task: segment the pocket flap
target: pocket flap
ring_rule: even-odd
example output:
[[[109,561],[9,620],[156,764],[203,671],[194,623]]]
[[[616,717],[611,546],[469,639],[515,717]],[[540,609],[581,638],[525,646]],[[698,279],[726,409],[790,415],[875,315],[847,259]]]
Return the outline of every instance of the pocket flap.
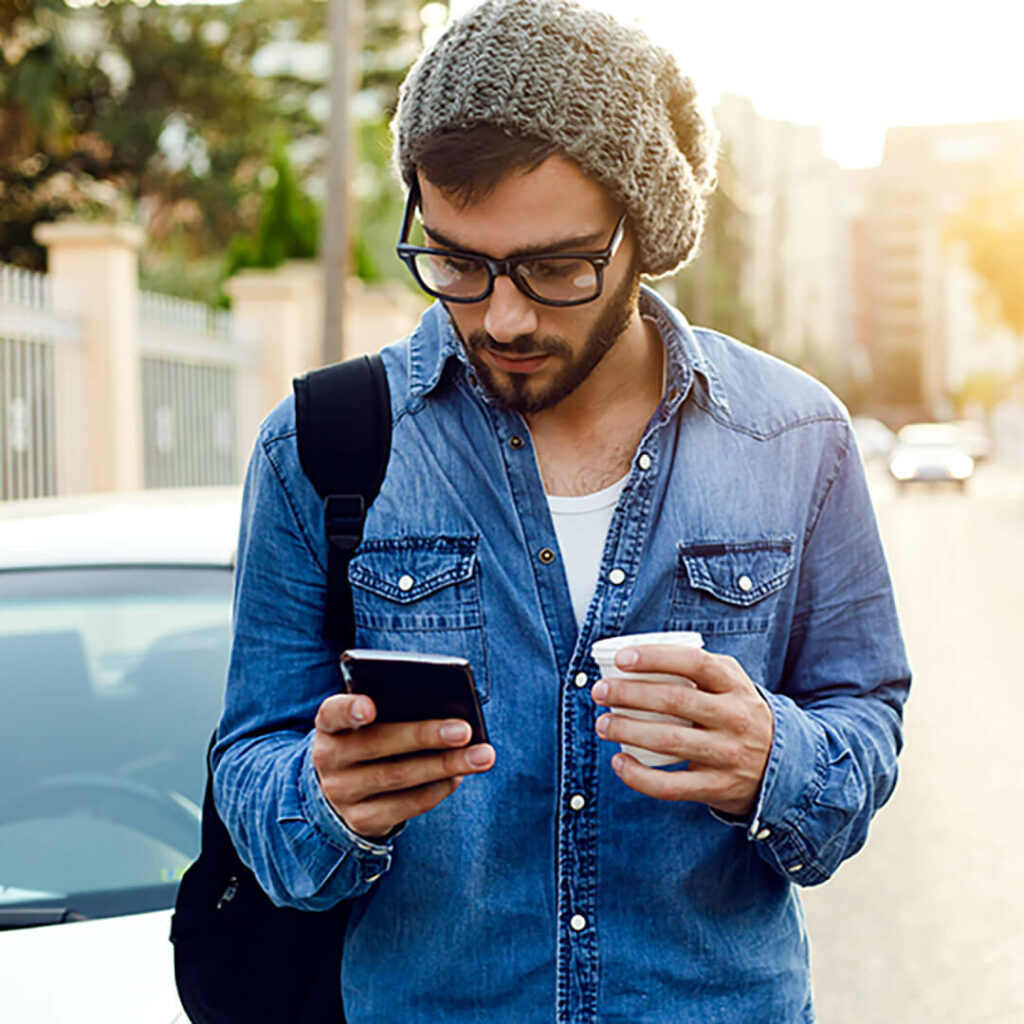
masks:
[[[756,603],[785,585],[792,573],[794,564],[794,537],[748,542],[730,542],[680,543],[679,557],[686,570],[691,586],[709,592],[721,600],[734,605],[746,607]]]
[[[477,539],[456,537],[410,537],[363,542],[349,566],[349,578],[352,584],[401,604],[409,604],[451,585],[472,578],[477,554]]]

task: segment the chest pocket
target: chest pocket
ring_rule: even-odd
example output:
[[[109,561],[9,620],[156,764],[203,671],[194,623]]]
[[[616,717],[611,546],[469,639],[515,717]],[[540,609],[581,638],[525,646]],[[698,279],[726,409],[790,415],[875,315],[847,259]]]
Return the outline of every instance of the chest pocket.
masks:
[[[674,630],[693,630],[702,633],[709,651],[734,655],[752,677],[760,678],[767,656],[768,634],[780,593],[789,581],[794,569],[794,536],[745,542],[739,541],[680,543],[667,627]]]
[[[472,667],[479,698],[484,702],[489,695],[489,680],[478,577],[477,537],[434,537],[373,538],[363,541],[349,565],[349,577],[352,587],[357,642],[361,647],[453,655],[468,659]]]

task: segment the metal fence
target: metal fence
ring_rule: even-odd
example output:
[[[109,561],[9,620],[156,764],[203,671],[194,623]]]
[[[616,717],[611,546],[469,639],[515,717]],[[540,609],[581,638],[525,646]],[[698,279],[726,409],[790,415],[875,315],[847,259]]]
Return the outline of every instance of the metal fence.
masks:
[[[146,487],[173,487],[238,483],[239,470],[237,433],[238,375],[248,372],[257,360],[253,341],[239,332],[230,314],[196,303],[143,292],[139,296],[140,343],[142,379],[144,482]]]
[[[195,303],[140,291],[136,327],[142,410],[143,485],[153,488],[229,484],[239,481],[238,436],[240,395],[250,394],[258,358],[255,340],[241,334],[231,314]],[[72,295],[54,296],[50,276],[0,264],[0,500],[47,496],[77,487],[74,478],[90,442],[83,415],[85,396],[85,326],[80,305]],[[137,422],[118,426],[138,431]]]
[[[81,321],[68,298],[56,309],[49,279],[46,275],[0,264],[0,499],[40,497],[57,493],[57,347],[63,345],[77,346],[81,341]]]

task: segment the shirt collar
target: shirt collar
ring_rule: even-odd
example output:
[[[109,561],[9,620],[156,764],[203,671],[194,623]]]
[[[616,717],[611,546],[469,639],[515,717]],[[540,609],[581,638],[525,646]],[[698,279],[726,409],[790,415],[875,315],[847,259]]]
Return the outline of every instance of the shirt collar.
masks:
[[[697,335],[683,316],[650,287],[642,285],[639,300],[640,314],[655,323],[666,349],[666,412],[673,412],[689,394],[695,375],[700,376],[710,399],[726,413],[730,411],[724,388]],[[409,356],[409,380],[410,398],[420,398],[435,390],[450,359],[456,359],[471,373],[471,368],[462,343],[446,310],[440,302],[436,302],[425,311],[410,339]]]

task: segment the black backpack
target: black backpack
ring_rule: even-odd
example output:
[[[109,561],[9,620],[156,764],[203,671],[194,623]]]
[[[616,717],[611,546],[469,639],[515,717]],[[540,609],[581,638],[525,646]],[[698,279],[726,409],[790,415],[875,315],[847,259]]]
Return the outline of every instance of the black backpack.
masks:
[[[345,1024],[340,992],[340,965],[349,905],[345,903],[322,913],[275,907],[239,858],[213,803],[208,751],[206,789],[202,812],[201,853],[180,882],[171,928],[177,989],[184,1009],[195,1024],[249,1024],[253,1021]],[[364,356],[307,373],[294,381],[298,447],[302,468],[324,501],[324,529],[329,542],[328,587],[323,636],[343,648],[354,644],[352,599],[347,577],[347,565],[362,535],[365,512],[380,490],[390,450],[390,404],[386,374],[379,356]]]

